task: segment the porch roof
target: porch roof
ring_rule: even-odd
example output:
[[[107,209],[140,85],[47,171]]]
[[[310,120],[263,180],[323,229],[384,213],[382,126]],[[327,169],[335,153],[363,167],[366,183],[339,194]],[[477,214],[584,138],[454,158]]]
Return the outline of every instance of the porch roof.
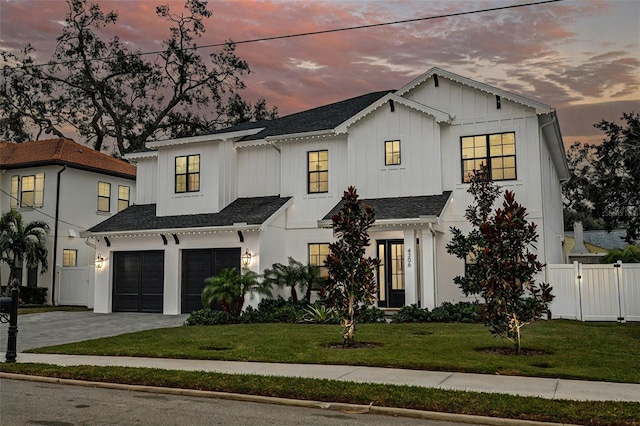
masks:
[[[223,228],[232,229],[236,228],[240,230],[247,227],[258,227],[266,222],[286,204],[292,197],[266,196],[268,197],[239,198],[217,213],[165,216],[156,216],[156,204],[133,205],[88,230],[87,233],[96,234],[104,234],[143,231],[161,231],[168,232],[168,230],[192,228]]]
[[[404,223],[409,220],[414,220],[428,222],[428,219],[437,219],[441,214],[451,194],[451,191],[446,191],[441,194],[436,195],[384,198],[364,199],[360,200],[365,204],[370,205],[374,210],[376,222],[384,222],[387,224],[393,224],[393,222]],[[331,227],[331,217],[338,212],[343,206],[342,200],[318,223],[322,227]]]

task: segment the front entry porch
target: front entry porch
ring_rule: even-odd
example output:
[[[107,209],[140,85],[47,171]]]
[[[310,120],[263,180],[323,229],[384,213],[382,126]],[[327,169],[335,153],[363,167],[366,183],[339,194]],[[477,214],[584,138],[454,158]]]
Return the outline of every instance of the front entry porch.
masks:
[[[369,249],[371,254],[380,260],[380,265],[377,271],[378,295],[377,307],[384,309],[400,308],[406,305],[416,304],[421,307],[434,308],[436,304],[436,271],[435,234],[430,228],[414,229],[399,229],[394,230],[372,231],[371,238],[374,242]]]

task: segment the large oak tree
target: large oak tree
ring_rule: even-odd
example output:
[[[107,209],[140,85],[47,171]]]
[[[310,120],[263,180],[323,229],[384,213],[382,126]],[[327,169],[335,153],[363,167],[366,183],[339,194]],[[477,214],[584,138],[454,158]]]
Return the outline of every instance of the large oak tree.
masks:
[[[117,24],[118,14],[113,11],[105,13],[98,4],[90,4],[85,0],[67,0],[69,11],[51,61],[43,65],[35,64],[33,45],[28,45],[20,53],[2,52],[4,63],[0,85],[0,139],[19,142],[77,133],[99,151],[113,144],[121,154],[143,149],[145,141],[170,137],[192,136],[206,133],[224,126],[252,119],[271,118],[277,116],[277,109],[268,110],[263,99],[252,105],[238,94],[245,86],[240,78],[250,72],[248,64],[236,55],[234,42],[229,41],[221,48],[203,57],[196,43],[205,31],[204,21],[213,15],[204,0],[187,0],[182,13],[174,12],[166,5],[156,7],[159,24],[168,23],[169,35],[162,43],[161,52],[152,55],[130,50],[125,42],[116,36],[106,41],[100,37],[102,28]]]
[[[622,227],[627,229],[626,241],[631,244],[640,239],[640,177],[640,113],[624,113],[622,117],[623,125],[604,120],[594,125],[606,135],[601,144],[584,144],[576,143],[570,148],[568,156],[571,173],[571,178],[563,187],[565,206],[569,211],[603,220],[606,229],[610,230],[617,227]]]

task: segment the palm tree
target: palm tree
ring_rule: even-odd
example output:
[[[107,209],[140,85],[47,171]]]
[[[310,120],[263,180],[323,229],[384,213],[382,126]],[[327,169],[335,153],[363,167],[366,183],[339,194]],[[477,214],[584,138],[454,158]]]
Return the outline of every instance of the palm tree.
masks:
[[[251,271],[241,274],[235,269],[229,268],[223,270],[219,275],[212,277],[206,279],[207,284],[203,290],[202,295],[202,303],[205,308],[209,307],[214,303],[219,303],[222,307],[224,311],[231,315],[238,317],[242,311],[245,300],[245,295],[249,292],[252,298],[254,294],[264,295],[271,297],[270,283],[259,281],[259,275]]]
[[[326,282],[326,279],[320,275],[320,269],[317,265],[308,264],[305,266],[303,265],[300,269],[300,284],[305,293],[305,298],[310,304],[311,300],[311,293],[314,288],[319,288],[322,284]]]
[[[25,261],[27,266],[33,268],[41,264],[41,274],[47,271],[48,267],[48,251],[46,245],[46,235],[50,228],[47,223],[40,221],[34,221],[25,225],[21,215],[17,210],[11,210],[0,217],[0,262],[6,262],[10,269],[9,282],[19,276],[19,270]]]
[[[271,269],[265,269],[263,273],[264,281],[281,288],[285,287],[289,287],[291,291],[291,297],[294,304],[298,302],[296,286],[301,282],[301,270],[303,267],[302,263],[290,257],[288,259],[289,264],[285,265],[280,263],[273,264]]]
[[[319,267],[311,264],[305,265],[289,256],[288,260],[289,264],[285,265],[278,263],[272,265],[272,269],[265,269],[263,273],[264,281],[281,288],[288,287],[291,289],[291,296],[293,303],[298,303],[297,286],[305,293],[305,299],[310,302],[312,289],[317,287],[325,281],[319,274]]]

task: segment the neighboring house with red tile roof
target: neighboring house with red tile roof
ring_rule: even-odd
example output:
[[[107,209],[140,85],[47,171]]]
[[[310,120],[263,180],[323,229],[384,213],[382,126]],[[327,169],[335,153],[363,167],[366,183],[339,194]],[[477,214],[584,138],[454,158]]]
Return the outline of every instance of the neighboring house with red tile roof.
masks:
[[[0,214],[14,208],[20,212],[25,222],[39,220],[48,223],[51,229],[48,240],[49,258],[49,271],[42,274],[25,266],[22,272],[22,285],[48,288],[48,301],[58,304],[93,306],[93,268],[96,255],[95,248],[91,242],[80,236],[82,232],[127,208],[135,198],[136,167],[127,162],[110,156],[65,138],[20,143],[0,142]],[[5,280],[8,275],[8,266],[1,264],[0,279]]]
[[[489,165],[492,177],[504,189],[513,190],[538,228],[537,252],[542,263],[563,263],[561,182],[570,174],[555,109],[547,105],[435,67],[397,91],[378,91],[271,120],[243,123],[205,135],[146,142],[147,150],[126,155],[138,165],[136,205],[91,228],[86,235],[96,237],[97,250],[107,259],[95,276],[95,312],[132,311],[172,314],[187,313],[200,308],[204,279],[219,273],[222,269],[247,267],[259,274],[277,262],[287,264],[289,255],[299,261],[322,266],[334,240],[330,217],[340,206],[341,196],[350,184],[356,186],[360,198],[375,209],[376,220],[369,232],[372,243],[365,254],[383,262],[377,271],[378,307],[392,310],[412,303],[431,309],[445,302],[466,300],[452,279],[465,272],[465,262],[447,253],[446,246],[451,237],[450,225],[469,231],[465,210],[473,200],[468,192],[468,173],[483,163]]]

